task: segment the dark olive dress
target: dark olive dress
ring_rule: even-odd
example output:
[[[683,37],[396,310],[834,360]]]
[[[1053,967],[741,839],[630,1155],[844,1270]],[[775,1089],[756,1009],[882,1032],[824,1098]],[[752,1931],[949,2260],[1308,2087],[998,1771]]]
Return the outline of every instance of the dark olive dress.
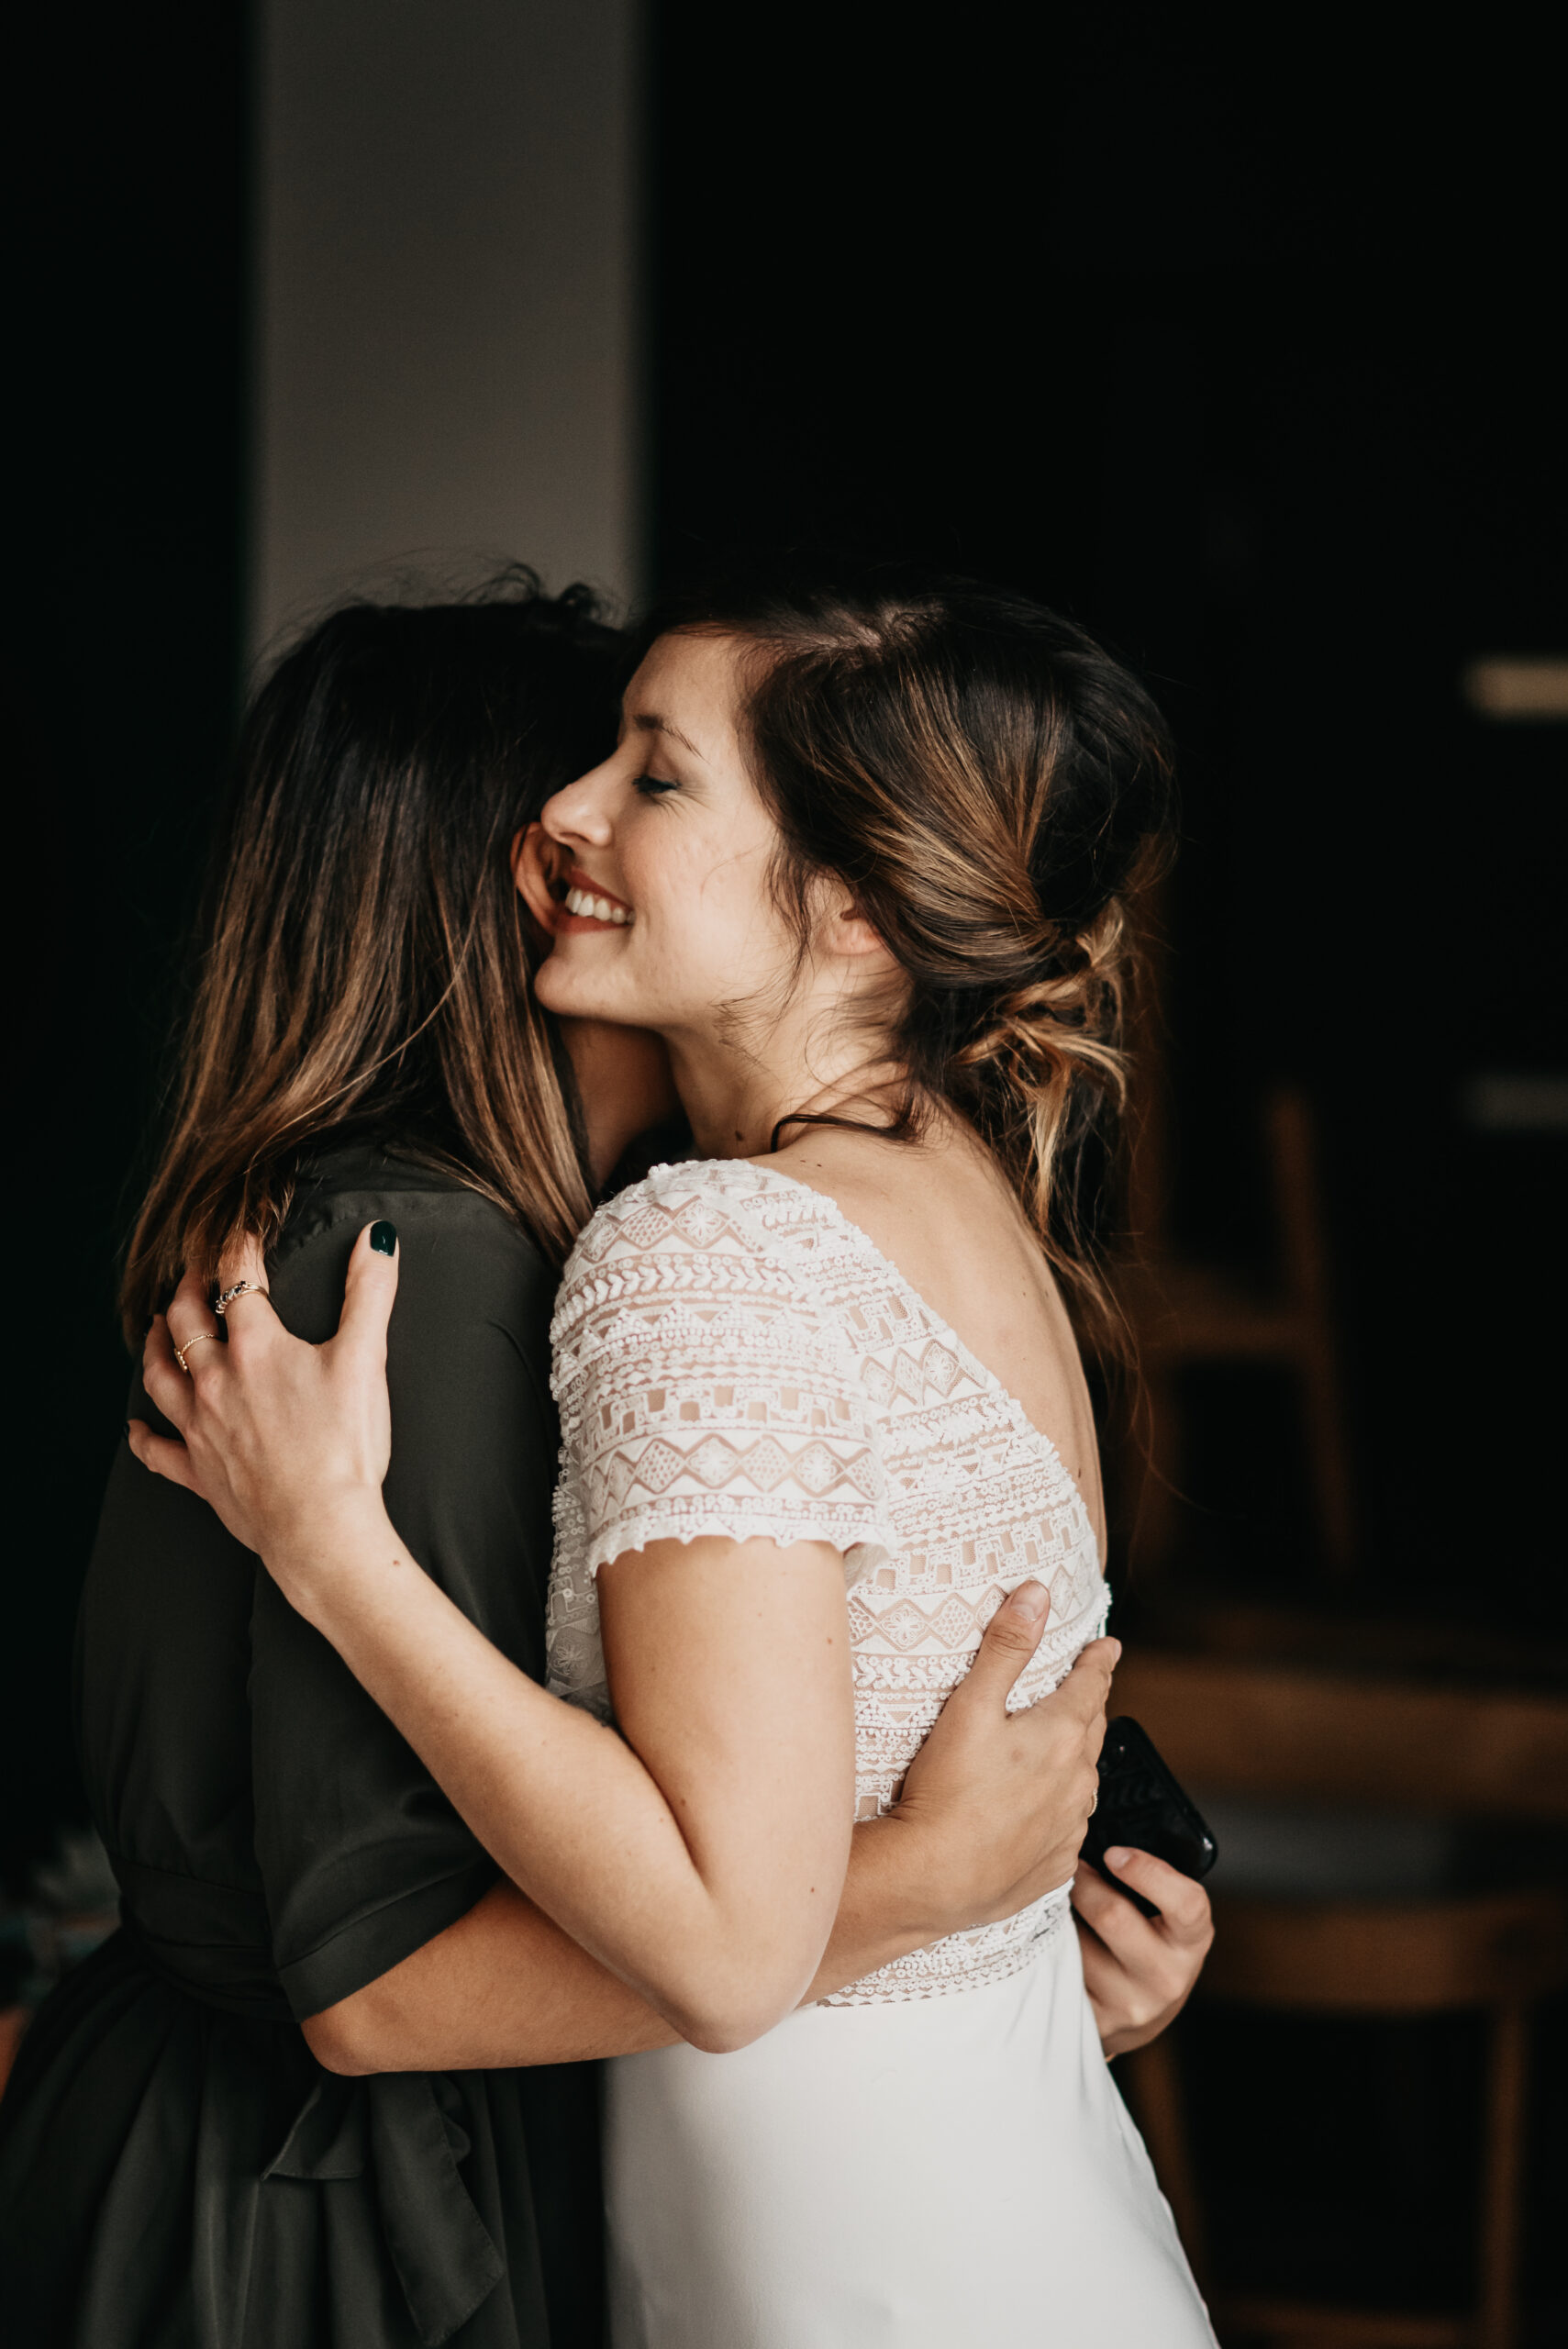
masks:
[[[145,1472],[123,1448],[113,1470],[79,1622],[79,1742],[93,1809],[123,1891],[123,1929],[60,1986],[27,2035],[0,2115],[0,2333],[14,2349],[585,2349],[601,2336],[595,2066],[339,2079],[316,2065],[296,2023],[371,1982],[466,1913],[497,1874],[417,1758],[339,1660],[201,1502]],[[419,1561],[501,1649],[539,1676],[557,1436],[549,1396],[548,1322],[554,1275],[502,1214],[470,1192],[367,1147],[344,1147],[309,1167],[269,1275],[277,1309],[298,1334],[320,1340],[336,1327],[349,1249],[366,1222],[391,1218],[403,1245],[390,1347],[395,1453],[386,1489],[393,1521]]]

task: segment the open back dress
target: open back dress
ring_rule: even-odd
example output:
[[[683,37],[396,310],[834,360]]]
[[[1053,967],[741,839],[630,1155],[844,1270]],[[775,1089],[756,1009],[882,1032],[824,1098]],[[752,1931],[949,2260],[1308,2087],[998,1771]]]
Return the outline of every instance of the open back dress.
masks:
[[[961,2343],[1052,2344],[1052,2349],[1212,2349],[1213,2337],[1164,2200],[1103,2058],[1064,1884],[1012,1917],[922,1949],[789,2018],[750,2048],[721,2055],[676,2045],[607,2065],[605,2150],[613,2349],[955,2349]],[[740,1161],[665,1165],[600,1209],[569,1263],[551,1333],[563,1446],[549,1609],[550,1686],[609,1717],[595,1584],[603,1563],[662,1539],[826,1541],[842,1553],[854,1683],[857,1819],[873,1818],[896,1800],[905,1772],[1007,1591],[1031,1576],[1050,1589],[1048,1628],[1010,1702],[1023,1707],[1055,1687],[1106,1619],[1108,1598],[1086,1509],[1055,1448],[832,1200],[779,1172]],[[768,1758],[757,1756],[757,1831],[767,1833]]]

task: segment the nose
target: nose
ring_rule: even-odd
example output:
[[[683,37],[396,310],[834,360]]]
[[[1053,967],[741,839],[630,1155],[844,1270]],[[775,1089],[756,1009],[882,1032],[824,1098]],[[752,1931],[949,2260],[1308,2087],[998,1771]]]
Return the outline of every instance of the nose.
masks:
[[[548,836],[566,846],[580,843],[602,848],[609,846],[612,831],[606,765],[599,767],[560,790],[544,804],[539,818]]]

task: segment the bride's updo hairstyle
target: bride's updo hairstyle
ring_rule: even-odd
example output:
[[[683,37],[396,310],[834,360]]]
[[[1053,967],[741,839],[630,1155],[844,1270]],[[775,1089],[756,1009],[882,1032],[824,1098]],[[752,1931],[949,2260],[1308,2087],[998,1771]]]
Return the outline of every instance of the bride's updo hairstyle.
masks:
[[[707,596],[662,616],[663,627],[733,634],[751,645],[741,728],[755,782],[781,830],[773,887],[805,950],[821,876],[842,881],[908,977],[906,1007],[886,1046],[910,1080],[900,1129],[917,1130],[923,1103],[944,1098],[971,1121],[1001,1162],[1053,1264],[1095,1319],[1106,1311],[1095,1241],[1099,1202],[1120,1140],[1126,1100],[1124,1017],[1129,949],[1127,896],[1162,855],[1173,816],[1171,743],[1162,715],[1142,685],[1078,626],[1023,596],[963,581],[935,580],[908,591],[823,589]]]

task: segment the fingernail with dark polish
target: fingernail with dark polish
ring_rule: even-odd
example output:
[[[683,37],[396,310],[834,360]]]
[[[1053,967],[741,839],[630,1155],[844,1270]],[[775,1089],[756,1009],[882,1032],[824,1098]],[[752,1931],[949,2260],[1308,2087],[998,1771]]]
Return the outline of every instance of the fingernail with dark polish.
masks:
[[[391,1221],[383,1219],[373,1224],[370,1233],[370,1245],[373,1250],[389,1256],[395,1253],[397,1243],[396,1227]]]

